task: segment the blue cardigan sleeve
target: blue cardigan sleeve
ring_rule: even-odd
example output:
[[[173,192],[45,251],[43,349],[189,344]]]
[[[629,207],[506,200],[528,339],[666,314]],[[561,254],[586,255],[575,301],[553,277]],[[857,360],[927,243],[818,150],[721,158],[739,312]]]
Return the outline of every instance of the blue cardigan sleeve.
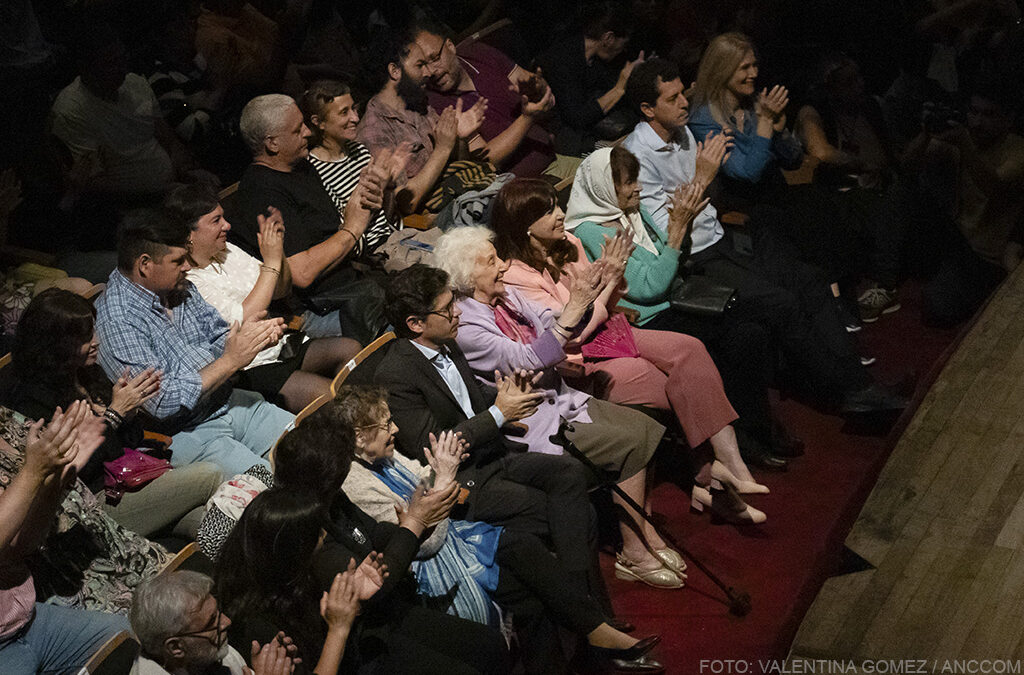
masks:
[[[728,177],[745,182],[754,183],[760,182],[766,171],[773,167],[775,158],[772,139],[762,137],[754,133],[735,132],[733,136],[733,146],[726,161],[720,170]],[[702,142],[710,131],[713,136],[722,133],[722,126],[713,118],[709,106],[705,105],[694,112],[688,125],[697,140]]]

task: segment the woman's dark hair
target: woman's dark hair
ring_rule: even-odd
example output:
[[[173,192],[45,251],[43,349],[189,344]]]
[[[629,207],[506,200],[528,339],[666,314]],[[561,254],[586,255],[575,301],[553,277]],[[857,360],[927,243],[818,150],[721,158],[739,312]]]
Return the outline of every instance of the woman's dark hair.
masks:
[[[195,229],[199,219],[215,210],[220,204],[218,194],[214,187],[207,183],[200,182],[179,186],[168,194],[163,203],[163,207],[170,215],[180,218],[183,223],[187,225],[190,231]]]
[[[288,490],[276,486],[256,496],[246,508],[238,522],[225,541],[215,569],[216,591],[223,612],[243,624],[253,616],[272,612],[280,628],[295,640],[305,661],[317,658],[324,636],[318,605],[321,593],[313,574],[312,562],[326,518],[324,510],[317,497],[308,491]]]
[[[337,494],[349,472],[355,449],[355,438],[353,429],[331,413],[333,402],[329,402],[316,411],[281,438],[275,451],[275,486],[292,491],[301,491],[314,494],[316,498],[326,504]]]
[[[639,175],[640,165],[636,157],[628,150],[620,146],[616,146],[612,148],[610,155],[610,163],[613,179],[615,186],[619,186],[628,181],[636,181]]]
[[[80,366],[82,345],[92,340],[96,313],[95,308],[88,300],[67,290],[52,288],[44,291],[34,298],[25,310],[16,328],[12,353],[12,370],[20,382],[41,382],[54,390],[57,395],[58,405],[64,406],[81,397],[83,392],[78,387],[93,383],[94,377],[84,377]],[[109,395],[109,382],[106,386]]]
[[[386,317],[399,337],[412,338],[416,337],[407,327],[406,321],[410,316],[422,318],[430,314],[437,299],[449,286],[449,275],[442,270],[421,263],[417,263],[391,276],[385,292],[385,311]]]
[[[312,83],[299,99],[299,106],[304,116],[306,125],[312,134],[311,148],[321,144],[323,140],[323,135],[317,125],[312,122],[313,115],[323,118],[326,106],[339,96],[351,95],[351,89],[347,84],[333,80],[319,80]]]
[[[495,233],[494,247],[501,258],[519,260],[540,272],[546,268],[557,283],[565,264],[578,260],[577,248],[566,239],[552,244],[548,252],[555,265],[550,265],[531,245],[529,231],[530,226],[539,219],[552,212],[556,206],[557,196],[553,186],[545,180],[533,178],[515,178],[500,189],[492,208],[491,228]]]

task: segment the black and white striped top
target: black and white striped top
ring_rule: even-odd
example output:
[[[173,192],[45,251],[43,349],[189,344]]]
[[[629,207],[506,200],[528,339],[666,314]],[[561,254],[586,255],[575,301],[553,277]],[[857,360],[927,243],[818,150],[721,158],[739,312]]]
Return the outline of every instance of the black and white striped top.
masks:
[[[345,147],[346,157],[335,161],[324,161],[310,154],[307,159],[317,172],[326,190],[343,218],[345,209],[350,197],[357,185],[360,172],[369,163],[371,156],[365,145],[354,141],[347,141]],[[360,258],[373,255],[394,231],[401,228],[400,222],[395,224],[389,223],[382,210],[367,228],[357,245],[355,255]]]

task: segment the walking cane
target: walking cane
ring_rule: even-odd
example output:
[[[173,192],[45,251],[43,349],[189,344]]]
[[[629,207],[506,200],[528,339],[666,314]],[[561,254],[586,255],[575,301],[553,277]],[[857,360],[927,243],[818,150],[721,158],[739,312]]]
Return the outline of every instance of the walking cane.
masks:
[[[608,481],[604,473],[567,437],[566,433],[575,429],[571,423],[563,421],[555,435],[549,436],[552,442],[563,447],[566,451],[580,461],[593,473],[601,487],[608,487],[655,529],[657,533],[675,549],[682,553],[717,586],[722,589],[728,599],[730,614],[741,617],[747,615],[751,609],[750,597],[747,592],[728,586],[685,547],[678,543],[673,536],[659,527],[643,508],[638,504],[616,484]]]

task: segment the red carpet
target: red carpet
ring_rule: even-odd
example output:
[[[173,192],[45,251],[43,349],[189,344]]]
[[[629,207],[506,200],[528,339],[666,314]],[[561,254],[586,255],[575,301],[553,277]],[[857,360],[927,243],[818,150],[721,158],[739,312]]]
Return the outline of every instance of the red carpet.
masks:
[[[723,593],[691,564],[686,588],[668,592],[613,578],[611,557],[601,556],[616,614],[637,624],[639,636],[658,632],[664,637],[656,657],[668,666],[668,672],[678,674],[769,672],[771,665],[758,663],[784,658],[803,617],[825,579],[835,573],[845,539],[904,425],[914,413],[910,409],[886,438],[843,434],[841,419],[817,412],[789,399],[779,404],[780,414],[790,431],[806,441],[806,455],[792,462],[788,473],[759,473],[757,477],[771,488],[771,495],[752,496],[748,502],[769,514],[766,524],[742,528],[724,524],[711,525],[709,514],[690,513],[688,495],[667,481],[654,490],[654,509],[670,519],[672,533],[729,585],[749,592],[753,611],[741,619],[730,615]],[[864,353],[879,357],[871,372],[883,382],[895,382],[910,372],[917,375],[914,406],[932,383],[961,332],[923,327],[919,310],[920,285],[908,282],[901,291],[902,310],[865,327],[857,336]]]

